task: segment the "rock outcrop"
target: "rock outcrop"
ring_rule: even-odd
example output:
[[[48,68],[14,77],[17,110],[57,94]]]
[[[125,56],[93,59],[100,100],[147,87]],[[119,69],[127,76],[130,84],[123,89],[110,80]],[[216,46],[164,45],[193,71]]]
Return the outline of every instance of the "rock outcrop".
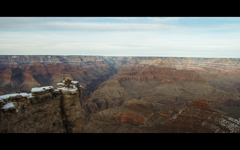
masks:
[[[53,86],[36,87],[31,89],[31,93],[17,93],[4,95],[0,96],[0,105],[1,109],[0,114],[0,133],[77,133],[81,131],[83,123],[84,117],[84,111],[82,107],[81,99],[82,87],[77,81],[73,81],[69,80],[69,85],[63,83],[66,81],[64,79],[59,85],[59,89],[54,89]]]
[[[82,89],[83,89],[81,85],[79,85],[78,81],[71,81],[71,79],[67,77],[60,83],[58,83],[59,86],[58,91],[59,89],[62,95],[62,103],[61,103],[64,115],[66,119],[67,128],[67,132],[70,133],[76,133],[80,132],[83,125],[83,121],[85,116],[81,100],[82,94]]]

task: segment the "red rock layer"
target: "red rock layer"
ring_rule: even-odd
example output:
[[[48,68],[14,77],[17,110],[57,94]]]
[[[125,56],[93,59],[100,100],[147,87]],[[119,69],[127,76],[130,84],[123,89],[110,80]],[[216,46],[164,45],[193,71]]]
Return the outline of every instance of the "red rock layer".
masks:
[[[144,118],[141,116],[131,113],[122,113],[119,118],[116,118],[116,122],[119,123],[130,123],[136,125],[141,125],[145,124]]]
[[[205,99],[200,99],[195,101],[194,101],[189,104],[189,107],[197,107],[203,109],[210,109],[210,106]]]

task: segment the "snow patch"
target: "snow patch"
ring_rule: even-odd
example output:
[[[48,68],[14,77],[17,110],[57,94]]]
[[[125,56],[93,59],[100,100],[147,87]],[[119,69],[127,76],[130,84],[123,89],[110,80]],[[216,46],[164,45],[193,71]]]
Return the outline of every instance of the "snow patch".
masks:
[[[71,83],[76,84],[79,82],[77,81],[71,81]]]
[[[51,89],[53,89],[53,86],[46,86],[42,87],[36,87],[31,89],[31,92],[39,92]]]
[[[9,102],[3,106],[2,109],[6,109],[9,108],[14,107],[13,103],[15,102]]]
[[[13,93],[15,94],[11,94],[1,95],[0,98],[0,102],[3,102],[3,99],[8,99],[10,97],[14,97],[20,95],[24,97],[26,97],[31,96],[31,92],[30,94],[26,93]]]
[[[31,92],[30,95],[27,97],[28,99],[33,97]]]
[[[178,115],[179,114],[183,111],[182,110],[181,108],[179,111],[180,112],[174,115],[171,119],[176,119]]]
[[[66,85],[63,83],[57,83],[57,85]]]
[[[219,123],[223,126],[225,127],[228,123],[227,120],[223,119],[222,120],[221,119]]]
[[[71,88],[61,87],[63,88],[58,88],[58,90],[73,91],[77,91],[77,88]]]
[[[237,130],[238,130],[239,125],[228,121],[225,119],[221,119],[220,122],[221,125],[228,128],[231,132],[229,133],[232,133]],[[229,117],[228,119],[232,121],[237,121],[233,118]]]
[[[181,108],[178,114],[179,114],[183,111],[182,110]]]
[[[240,124],[240,120],[229,117],[228,119],[234,122],[235,123]],[[240,118],[239,117],[239,119],[240,119]]]

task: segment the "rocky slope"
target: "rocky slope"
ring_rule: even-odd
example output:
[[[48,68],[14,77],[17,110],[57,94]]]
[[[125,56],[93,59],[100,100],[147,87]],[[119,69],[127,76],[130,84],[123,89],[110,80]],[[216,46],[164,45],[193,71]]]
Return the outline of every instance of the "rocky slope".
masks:
[[[140,59],[132,58],[132,61],[127,61],[122,65],[115,66],[118,68],[118,73],[113,76],[107,81],[102,83],[92,94],[88,101],[89,103],[84,106],[88,114],[104,109],[106,105],[112,107],[112,104],[131,99],[143,99],[147,101],[153,102],[157,105],[161,104],[168,108],[173,107],[183,107],[185,106],[194,99],[203,98],[207,99],[211,106],[215,109],[226,111],[224,110],[230,109],[229,106],[225,105],[226,101],[233,100],[235,104],[240,102],[238,89],[236,91],[238,79],[238,76],[230,76],[232,70],[225,70],[229,72],[223,72],[214,73],[207,69],[202,69],[194,70],[191,65],[196,65],[196,61],[189,59],[185,60],[180,58],[180,61],[177,58],[173,64],[170,59],[162,60],[164,59],[156,58],[151,58],[151,62],[148,58]],[[201,61],[200,65],[204,66],[204,60],[198,60],[197,64]],[[179,69],[178,65],[180,62],[183,67]],[[220,70],[221,70],[221,65],[214,68]],[[230,107],[239,107],[237,104]]]
[[[125,101],[122,106],[101,111],[95,114],[88,117],[89,121],[86,121],[84,126],[83,133],[240,133],[240,119],[229,117],[223,115],[217,111],[211,109],[209,105],[205,99],[201,99],[191,102],[187,107],[180,109],[173,108],[169,110],[165,111],[156,111],[154,107],[153,103],[140,100],[132,99],[134,100]]]

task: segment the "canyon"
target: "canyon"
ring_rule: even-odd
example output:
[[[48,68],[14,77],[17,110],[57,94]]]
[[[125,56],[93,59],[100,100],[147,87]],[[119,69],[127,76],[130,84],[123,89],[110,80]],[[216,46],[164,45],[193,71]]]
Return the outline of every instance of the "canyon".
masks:
[[[32,105],[31,98],[25,97],[19,99],[23,104],[18,104],[18,108],[19,112],[16,113],[16,109],[2,110],[1,119],[1,132],[58,132],[56,133],[87,132],[108,132],[117,133],[121,132],[134,133],[150,133],[175,132],[179,133],[186,132],[238,132],[240,113],[240,59],[232,58],[198,58],[176,57],[172,58],[168,57],[121,57],[99,56],[57,56],[53,55],[49,56],[45,55],[0,55],[0,95],[11,94],[25,92],[29,93],[33,88],[47,86],[52,86],[52,89],[59,88],[57,84],[65,78],[76,81],[81,85],[81,97],[77,98],[81,106],[75,106],[74,111],[68,113],[74,118],[74,112],[79,112],[78,117],[78,123],[70,123],[66,128],[62,120],[62,108],[61,99],[73,99],[71,98],[64,98],[64,94],[52,91],[47,98],[46,93],[37,95],[38,99],[47,99],[44,102]],[[38,126],[39,130],[35,129],[33,123],[27,127],[17,127],[20,129],[9,130],[19,123],[31,114],[36,114],[31,117],[39,118],[35,115],[46,116],[51,116],[41,125]],[[25,104],[29,110],[24,114],[22,108]],[[53,128],[51,124],[55,123],[58,127]],[[11,117],[12,113],[20,114]],[[69,126],[77,126],[74,129]],[[223,123],[228,122],[229,126]],[[79,105],[76,101],[74,105]],[[39,110],[41,107],[44,111]],[[206,118],[210,116],[210,120]],[[7,118],[11,118],[7,122]]]

